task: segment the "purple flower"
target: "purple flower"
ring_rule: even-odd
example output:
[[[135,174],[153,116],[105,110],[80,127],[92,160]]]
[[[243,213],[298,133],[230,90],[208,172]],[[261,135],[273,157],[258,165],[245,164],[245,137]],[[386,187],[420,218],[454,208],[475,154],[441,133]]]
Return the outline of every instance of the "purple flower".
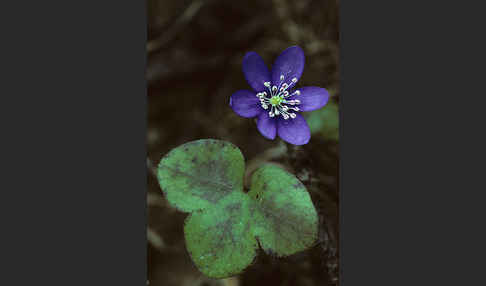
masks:
[[[232,94],[230,101],[230,105],[235,112],[242,117],[250,118],[257,117],[257,129],[264,137],[273,140],[277,135],[286,142],[296,145],[308,144],[311,135],[309,127],[303,116],[298,112],[309,111],[321,108],[328,102],[329,94],[326,89],[312,86],[299,88],[294,90],[295,86],[303,71],[305,59],[303,50],[297,46],[287,48],[281,53],[274,63],[270,72],[260,56],[254,52],[248,52],[243,59],[243,70],[246,80],[253,90],[239,90]]]

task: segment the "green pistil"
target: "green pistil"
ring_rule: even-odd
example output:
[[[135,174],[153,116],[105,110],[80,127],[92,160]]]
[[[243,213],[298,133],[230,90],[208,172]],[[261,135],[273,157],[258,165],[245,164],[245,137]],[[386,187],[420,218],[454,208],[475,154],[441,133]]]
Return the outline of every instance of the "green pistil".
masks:
[[[269,101],[271,105],[276,106],[285,101],[284,100],[282,97],[277,96],[273,96]]]

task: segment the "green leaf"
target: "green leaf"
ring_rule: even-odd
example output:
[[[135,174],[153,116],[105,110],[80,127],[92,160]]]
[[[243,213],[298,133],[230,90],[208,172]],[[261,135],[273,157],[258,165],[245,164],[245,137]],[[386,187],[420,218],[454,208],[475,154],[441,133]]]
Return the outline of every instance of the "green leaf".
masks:
[[[324,107],[318,110],[313,111],[305,115],[308,124],[312,134],[316,134],[323,137],[324,139],[339,140],[339,118],[338,105],[334,102],[330,102]]]
[[[258,244],[254,236],[250,231],[251,225],[251,205],[254,204],[245,193],[236,192],[231,195],[226,197],[220,201],[212,208],[206,209],[199,212],[195,212],[188,217],[184,229],[187,248],[191,257],[200,271],[210,277],[217,278],[222,278],[238,274],[251,264],[255,257]]]
[[[254,261],[259,240],[261,246],[267,253],[279,256],[286,256],[310,247],[317,237],[317,214],[305,187],[295,176],[276,166],[266,165],[256,170],[252,177],[252,184],[250,192],[244,194],[243,187],[244,159],[239,149],[230,143],[218,140],[206,139],[186,143],[169,152],[160,162],[158,172],[159,182],[169,202],[181,210],[192,213],[186,218],[184,229],[187,249],[192,259],[200,271],[209,277],[222,278],[238,274]]]
[[[209,139],[204,139],[186,143],[170,151],[161,161],[158,167],[158,178],[161,188],[166,195],[169,202],[180,210],[188,212],[206,208],[216,203],[221,199],[235,191],[242,192],[243,188],[244,162],[243,156],[238,148],[232,144],[224,141]]]
[[[260,244],[266,253],[273,254],[280,256],[287,256],[306,249],[311,246],[317,238],[318,226],[318,219],[317,214],[310,197],[304,185],[293,175],[280,168],[273,165],[265,165],[259,169],[253,174],[252,179],[251,191],[247,194],[258,204],[254,213],[252,233],[258,237]]]

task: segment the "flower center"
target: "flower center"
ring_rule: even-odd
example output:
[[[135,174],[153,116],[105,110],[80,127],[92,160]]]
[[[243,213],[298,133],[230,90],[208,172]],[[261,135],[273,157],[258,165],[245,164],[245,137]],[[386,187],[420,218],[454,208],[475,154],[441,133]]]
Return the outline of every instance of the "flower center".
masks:
[[[290,118],[295,118],[296,114],[291,111],[299,111],[300,109],[294,105],[300,105],[300,100],[297,99],[289,100],[286,99],[292,96],[299,95],[301,91],[297,90],[291,93],[287,90],[297,82],[297,78],[293,78],[290,85],[286,83],[283,83],[279,86],[274,85],[272,86],[270,82],[264,82],[265,87],[267,87],[268,91],[259,92],[256,95],[260,100],[262,108],[266,110],[270,109],[268,113],[270,117],[281,115],[286,120]],[[279,80],[284,81],[284,75],[281,75]]]
[[[276,106],[283,102],[284,100],[283,98],[278,96],[276,96],[272,97],[269,101],[271,105],[272,104],[274,106]]]

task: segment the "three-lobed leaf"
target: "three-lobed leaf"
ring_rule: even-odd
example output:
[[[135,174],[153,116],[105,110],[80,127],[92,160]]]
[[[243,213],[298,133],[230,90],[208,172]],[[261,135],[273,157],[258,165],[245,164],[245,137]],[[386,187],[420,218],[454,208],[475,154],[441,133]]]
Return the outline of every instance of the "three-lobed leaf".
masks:
[[[229,142],[210,139],[203,139],[184,144],[172,150],[161,160],[158,170],[159,183],[169,202],[180,210],[192,213],[187,217],[184,229],[187,249],[199,270],[209,277],[220,278],[231,276],[239,273],[253,262],[259,242],[265,252],[279,256],[287,256],[310,247],[317,237],[317,214],[305,186],[293,175],[278,167],[271,165],[266,165],[256,170],[252,177],[251,190],[247,193],[243,192],[244,159],[239,149]]]

